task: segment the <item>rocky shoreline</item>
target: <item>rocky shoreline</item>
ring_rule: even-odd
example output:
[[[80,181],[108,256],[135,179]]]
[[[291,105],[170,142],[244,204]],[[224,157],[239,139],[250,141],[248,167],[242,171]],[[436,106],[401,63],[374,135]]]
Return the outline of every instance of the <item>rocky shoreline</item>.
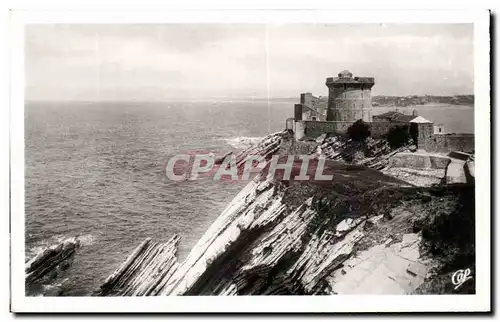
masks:
[[[410,169],[411,178],[395,165],[396,154],[411,152],[411,146],[392,151],[383,140],[374,140],[362,145],[334,136],[326,137],[314,142],[291,142],[288,132],[280,132],[269,136],[236,156],[240,165],[246,155],[260,155],[268,160],[272,155],[298,154],[305,149],[319,157],[326,157],[325,172],[334,176],[332,182],[322,183],[315,181],[292,181],[268,178],[261,172],[235,197],[193,248],[184,262],[178,263],[176,256],[178,237],[174,236],[166,243],[162,244],[147,240],[140,244],[134,252],[93,294],[98,296],[163,295],[245,295],[370,294],[416,294],[453,293],[449,276],[454,270],[474,266],[474,194],[473,171],[469,170],[466,182],[446,182],[446,169]],[[474,288],[470,283],[462,287],[458,292],[473,293]],[[472,161],[470,157],[462,166],[469,168]]]

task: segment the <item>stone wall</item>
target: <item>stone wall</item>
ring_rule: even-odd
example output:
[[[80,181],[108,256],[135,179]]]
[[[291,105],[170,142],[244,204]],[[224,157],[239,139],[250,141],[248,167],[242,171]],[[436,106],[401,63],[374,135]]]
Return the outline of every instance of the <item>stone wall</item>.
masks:
[[[434,127],[432,123],[423,123],[421,124],[415,124],[417,133],[413,139],[417,138],[418,149],[428,151],[426,152],[447,153],[454,151],[474,152],[474,134],[434,134]],[[303,138],[310,139],[314,139],[323,134],[330,133],[344,134],[353,122],[314,121],[303,121],[295,121],[295,139],[298,140]],[[376,139],[384,138],[391,128],[406,125],[401,123],[387,122],[372,122],[368,124],[370,128],[371,136]]]
[[[321,121],[325,121],[325,119],[324,115],[317,111],[312,109],[310,109],[307,107],[302,106],[303,110],[302,115],[302,120],[308,121],[315,120]]]
[[[295,140],[298,140],[304,137],[305,135],[305,129],[307,121],[297,121],[295,122],[294,131],[294,136]]]
[[[310,93],[302,93],[300,96],[300,104],[296,104],[295,109],[295,116],[297,120],[317,120],[326,121],[326,110],[327,102],[322,101],[320,98],[315,96]],[[300,117],[297,110],[300,109],[302,114]]]
[[[417,146],[419,150],[427,150],[427,142],[432,139],[434,131],[433,127],[433,123],[421,123],[417,124],[418,129],[417,142]]]
[[[311,138],[315,138],[325,133],[337,133],[341,134],[345,133],[349,127],[354,122],[342,122],[320,121],[301,121],[296,123],[296,138],[299,139],[303,137]],[[403,125],[399,123],[383,122],[372,122],[370,123],[365,123],[370,127],[371,136],[374,138],[383,138],[387,134],[390,129],[395,127]]]
[[[383,122],[374,122],[368,123],[370,127],[371,138],[372,137],[377,139],[382,138],[386,136],[390,129],[399,126],[403,125],[402,124],[387,122],[381,121]]]
[[[297,121],[301,121],[302,119],[302,104],[294,104],[294,119]]]
[[[450,158],[445,156],[438,156],[426,154],[412,153],[401,152],[396,154],[392,158],[391,156],[390,162],[392,167],[399,167],[417,169],[446,169],[450,162]]]
[[[452,151],[458,151],[469,152],[469,153],[474,151],[474,134],[435,134],[425,139],[424,149],[429,152],[448,153]]]
[[[297,121],[295,127],[295,138],[298,140],[304,137],[313,139],[323,134],[328,133],[345,133],[352,122],[341,122],[319,121]]]
[[[347,121],[354,122],[359,119],[361,119],[366,122],[372,122],[371,90],[369,88],[365,88],[359,84],[353,84],[348,87],[340,86],[333,86],[329,87],[329,94],[328,105],[327,120],[334,121]]]

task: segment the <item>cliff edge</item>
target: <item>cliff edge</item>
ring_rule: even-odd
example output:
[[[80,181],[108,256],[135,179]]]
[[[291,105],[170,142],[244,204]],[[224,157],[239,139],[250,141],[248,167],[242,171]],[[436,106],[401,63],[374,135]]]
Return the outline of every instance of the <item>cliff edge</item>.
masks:
[[[94,295],[263,295],[280,294],[284,295],[369,293],[390,294],[438,293],[456,292],[451,283],[451,274],[457,269],[474,268],[474,185],[448,185],[428,187],[418,187],[363,165],[353,165],[327,160],[324,173],[333,175],[333,181],[297,181],[266,177],[264,171],[257,175],[231,202],[193,248],[184,262],[178,263],[175,257],[178,237],[174,237],[164,245],[145,240],[123,265],[112,274]],[[282,133],[267,138],[263,154],[266,158],[278,151],[276,147],[286,134]],[[469,280],[458,292],[474,293],[473,280]]]

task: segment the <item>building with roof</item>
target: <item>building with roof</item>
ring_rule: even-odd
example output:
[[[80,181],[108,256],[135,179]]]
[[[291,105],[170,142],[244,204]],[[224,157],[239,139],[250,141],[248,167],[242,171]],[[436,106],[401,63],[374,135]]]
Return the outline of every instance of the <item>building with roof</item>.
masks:
[[[419,117],[418,118],[417,111],[413,110],[411,115],[404,114],[397,111],[391,111],[373,116],[373,121],[380,122],[406,123],[410,123],[413,120],[417,118],[423,119],[425,118]]]
[[[353,74],[346,69],[338,74],[338,77],[327,77],[326,84],[329,90],[327,116],[327,121],[354,122],[360,119],[366,122],[372,122],[372,113],[371,90],[375,83],[374,77],[353,77]]]
[[[300,96],[300,104],[295,104],[294,109],[294,116],[295,120],[312,121],[326,121],[327,100],[323,99],[323,98],[312,95],[312,93],[302,93]]]
[[[402,123],[408,123],[410,122],[418,116],[412,115],[406,115],[402,113],[394,111],[390,111],[382,114],[376,115],[373,116],[373,121],[385,122]]]
[[[401,113],[394,111],[391,111],[376,115],[373,116],[373,121],[380,121],[391,122],[396,116],[401,115]]]
[[[419,150],[442,153],[453,151],[462,151],[467,152],[474,151],[474,135],[465,133],[444,133],[444,125],[437,125],[417,114],[417,110],[413,110],[412,115],[403,114],[398,111],[392,111],[372,116],[371,88],[375,85],[374,77],[354,77],[351,72],[344,70],[338,74],[338,77],[330,77],[326,79],[326,85],[329,90],[328,100],[314,96],[310,93],[301,93],[300,98],[300,103],[294,105],[294,117],[286,120],[286,130],[293,132],[294,140],[314,140],[325,134],[332,133],[345,134],[351,125],[360,119],[368,125],[371,137],[377,139],[386,138],[389,132],[396,128],[402,128],[408,131]]]
[[[434,125],[434,134],[443,134],[445,133],[445,129],[443,124],[436,124],[438,125]]]
[[[432,123],[432,122],[426,119],[421,116],[419,116],[415,118],[410,121],[410,123],[415,123],[419,124],[428,123]]]

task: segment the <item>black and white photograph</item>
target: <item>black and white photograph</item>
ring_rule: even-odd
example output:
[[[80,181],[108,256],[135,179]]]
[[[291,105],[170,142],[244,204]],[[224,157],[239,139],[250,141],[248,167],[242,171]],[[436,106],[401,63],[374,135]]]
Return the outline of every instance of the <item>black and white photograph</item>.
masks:
[[[345,295],[378,298],[381,311],[486,311],[490,309],[490,168],[489,33],[489,11],[441,14],[424,13],[386,15],[374,12],[360,16],[331,12],[320,14],[262,16],[256,13],[226,21],[218,16],[209,19],[137,20],[102,20],[103,14],[83,19],[27,19],[20,29],[18,62],[23,66],[17,85],[20,106],[11,107],[12,147],[12,204],[11,208],[13,296],[33,304],[34,310],[72,311],[63,301],[101,301],[99,311],[177,311],[172,307],[152,308],[136,302],[134,309],[126,304],[138,297],[185,301],[215,301],[214,310],[240,310],[230,304],[245,298],[270,303],[266,311],[287,311],[284,302],[332,301],[323,311],[377,310],[370,301],[345,299]],[[392,296],[409,307],[390,308],[383,296]],[[30,310],[19,301],[13,300],[13,309]]]

